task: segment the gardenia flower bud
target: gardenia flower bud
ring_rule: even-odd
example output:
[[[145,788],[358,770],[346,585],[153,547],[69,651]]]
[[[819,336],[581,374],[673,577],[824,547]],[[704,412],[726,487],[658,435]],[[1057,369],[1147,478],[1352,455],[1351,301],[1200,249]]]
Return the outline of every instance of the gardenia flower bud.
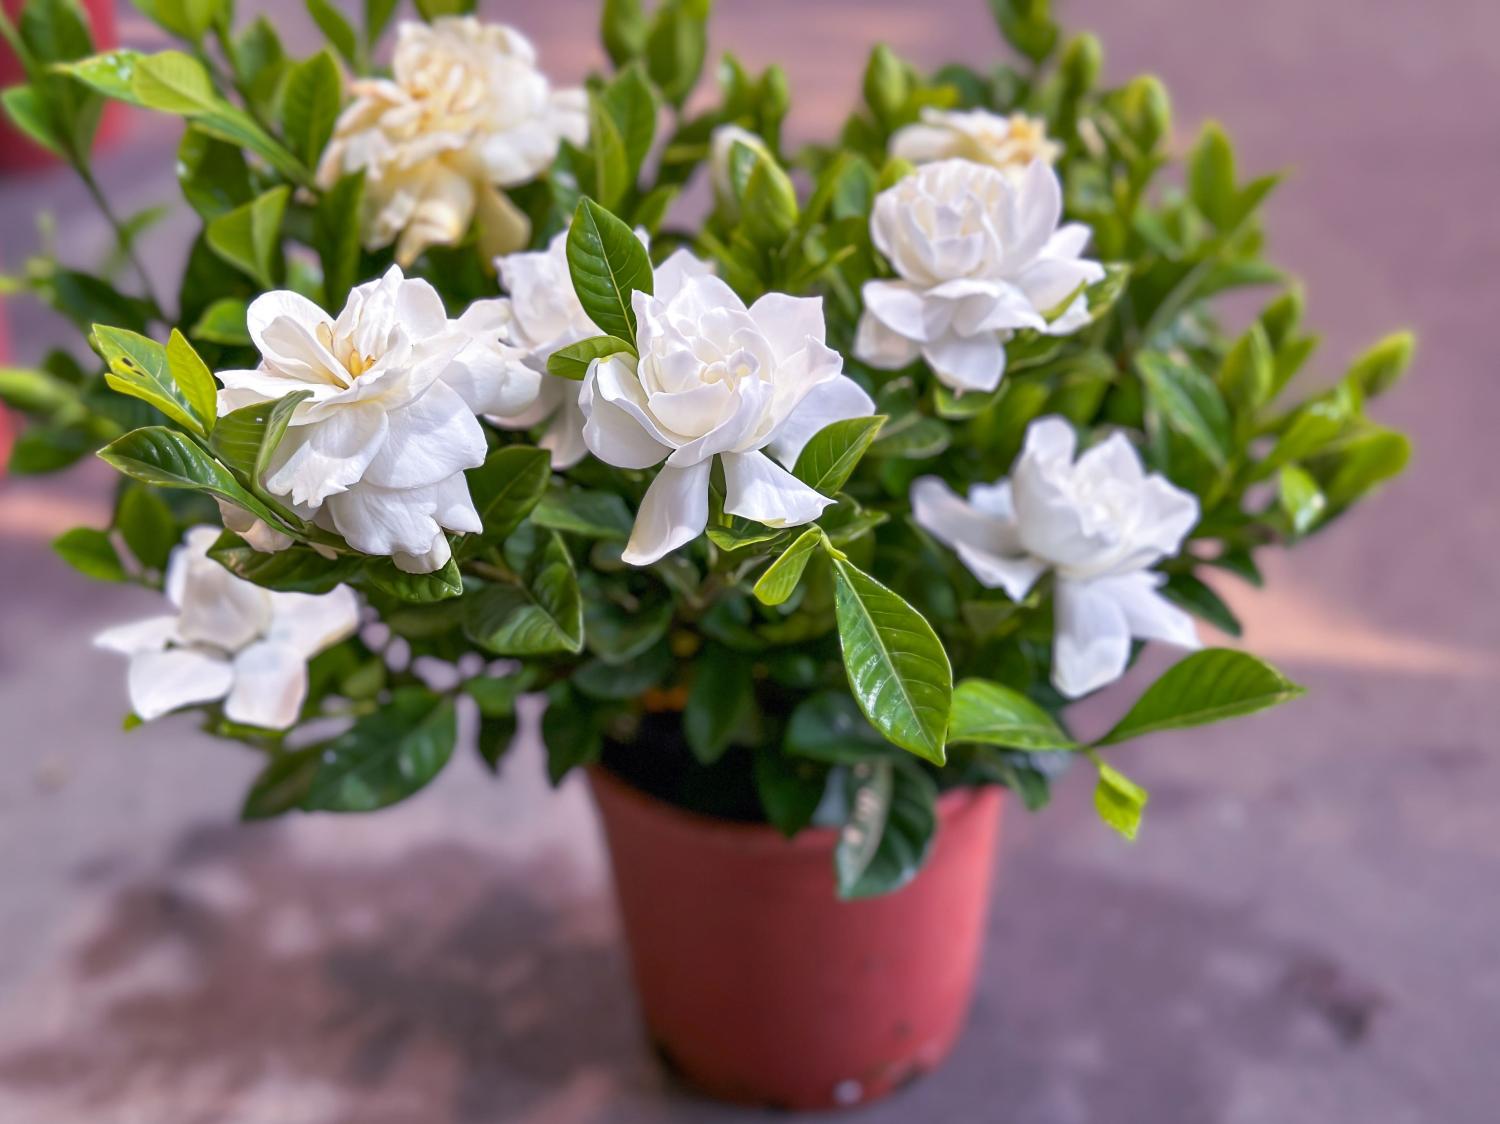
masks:
[[[712,458],[721,457],[725,482],[724,511],[778,528],[812,522],[831,501],[786,470],[815,432],[834,421],[873,414],[873,401],[842,370],[842,358],[826,346],[821,299],[768,293],[748,308],[723,281],[707,273],[703,264],[681,250],[655,271],[654,296],[638,291],[631,296],[638,325],[638,362],[625,353],[592,363],[580,394],[586,445],[601,461],[638,470],[666,461],[645,493],[623,560],[645,566],[700,535],[707,525]]]
[[[1060,145],[1048,139],[1044,120],[1013,112],[1007,118],[982,109],[962,110],[943,110],[929,107],[922,110],[920,122],[897,129],[890,142],[890,156],[917,164],[948,159],[962,159],[994,167],[1018,180],[1033,161],[1054,164],[1063,151]]]
[[[530,220],[500,191],[538,178],[554,162],[562,137],[581,145],[587,138],[587,101],[582,89],[552,90],[529,41],[514,29],[465,17],[442,17],[430,23],[404,22],[399,26],[392,79],[360,79],[351,84],[354,100],[343,112],[319,164],[317,180],[326,189],[344,174],[365,170],[363,245],[370,251],[396,242],[396,260],[405,267],[431,246],[458,243],[477,214],[485,257],[520,249],[530,240]]]
[[[344,585],[321,595],[269,591],[236,577],[207,555],[220,530],[205,526],[193,528],[173,552],[166,574],[166,595],[177,612],[105,630],[96,637],[95,646],[130,656],[128,691],[134,713],[148,721],[181,707],[224,699],[224,715],[233,722],[273,729],[286,729],[295,723],[308,690],[307,660],[353,634],[360,622],[356,595]]]
[[[869,281],[863,288],[865,307],[853,349],[858,359],[881,369],[898,369],[922,357],[942,382],[957,391],[993,391],[1005,368],[1004,342],[1019,328],[1064,335],[1087,323],[1087,307],[1079,288],[1105,278],[1101,264],[1081,257],[1091,232],[1082,224],[1059,225],[1062,208],[1061,187],[1053,170],[1042,162],[1032,162],[1016,181],[992,167],[965,160],[945,160],[923,166],[877,196],[871,218],[871,238],[901,279]]]
[[[731,156],[734,145],[739,143],[770,159],[771,154],[760,136],[738,125],[726,124],[713,129],[710,142],[709,172],[717,204],[731,220],[737,218],[739,207],[735,194],[731,169]]]
[[[566,256],[567,230],[556,234],[545,251],[516,253],[498,258],[495,263],[509,298],[502,301],[510,315],[508,338],[517,350],[513,357],[541,378],[537,399],[524,411],[504,416],[493,415],[488,419],[505,428],[528,429],[545,421],[549,422],[538,445],[549,450],[554,469],[565,469],[577,463],[588,452],[582,437],[584,418],[578,403],[579,385],[571,380],[546,376],[548,358],[553,352],[600,333],[576,297]]]
[[[305,390],[312,394],[295,409],[262,483],[271,494],[286,498],[296,513],[340,534],[356,551],[392,557],[397,566],[410,572],[429,572],[445,566],[451,554],[444,531],[476,532],[482,529],[462,472],[483,463],[488,447],[475,413],[516,413],[532,404],[541,377],[515,360],[500,338],[510,315],[501,301],[476,302],[457,320],[449,320],[439,295],[425,280],[405,279],[397,266],[380,279],[355,288],[337,320],[294,291],[274,291],[252,301],[247,316],[249,332],[263,359],[259,369],[220,371],[219,414]]]
[[[966,503],[938,477],[921,477],[912,484],[911,501],[914,521],[951,549],[986,588],[1001,588],[1014,600],[1022,600],[1043,572],[1055,574],[1052,684],[1064,695],[1074,699],[1116,680],[1127,668],[1132,637],[1197,648],[1198,642],[1191,616],[1166,601],[1158,591],[1165,577],[1148,569],[1160,559],[1175,555],[1200,514],[1196,498],[1157,475],[1145,475],[1139,456],[1123,434],[1115,434],[1074,460],[1076,437],[1070,424],[1053,416],[1033,422],[1009,479],[971,488]]]

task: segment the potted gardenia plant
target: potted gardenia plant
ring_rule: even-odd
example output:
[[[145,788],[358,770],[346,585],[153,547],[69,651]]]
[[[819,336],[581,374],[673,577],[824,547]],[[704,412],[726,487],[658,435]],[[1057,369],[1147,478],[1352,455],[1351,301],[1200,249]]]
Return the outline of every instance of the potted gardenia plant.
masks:
[[[753,74],[726,54],[712,108],[684,111],[705,61],[708,0],[606,0],[601,29],[612,67],[577,90],[554,87],[522,33],[468,15],[463,0],[418,0],[419,19],[397,25],[390,68],[373,62],[394,4],[369,3],[358,27],[325,0],[308,0],[329,47],[295,58],[263,18],[236,27],[226,0],[147,8],[183,43],[171,51],[93,53],[74,0],[30,0],[21,23],[31,82],[4,102],[94,181],[76,130],[109,98],[183,119],[175,176],[200,228],[169,295],[38,257],[13,281],[68,316],[89,344],[0,375],[0,396],[32,417],[11,461],[13,472],[57,470],[93,450],[123,474],[111,526],[68,531],[55,548],[87,575],[162,589],[163,614],[106,631],[98,643],[127,655],[132,725],[184,709],[265,757],[243,815],[377,810],[418,793],[454,755],[459,708],[478,712],[477,752],[497,770],[515,737],[519,696],[545,695],[541,735],[554,782],[585,766],[605,827],[647,1027],[667,1058],[711,1094],[796,1107],[858,1103],[937,1063],[957,1035],[974,977],[1000,809],[1015,800],[1036,810],[1073,764],[1092,772],[1099,815],[1126,838],[1135,836],[1148,795],[1110,762],[1112,747],[1144,734],[1242,715],[1293,698],[1300,689],[1248,652],[1199,646],[1198,622],[1238,632],[1211,576],[1259,582],[1255,554],[1328,526],[1407,461],[1407,440],[1365,415],[1408,365],[1410,337],[1389,336],[1311,396],[1289,386],[1312,352],[1299,290],[1265,259],[1258,209],[1277,179],[1241,179],[1225,132],[1209,124],[1177,173],[1167,92],[1150,76],[1104,88],[1098,42],[1061,36],[1044,0],[993,0],[1016,63],[922,75],[882,46],[870,56],[862,103],[833,142],[789,154],[780,135],[790,96],[780,68]],[[1070,733],[1065,706],[1118,680],[1149,640],[1187,650],[1099,739]],[[1230,332],[1213,313],[1215,297],[1252,286],[1270,293],[1258,317]],[[715,193],[712,214],[693,222],[672,204],[702,165]],[[114,222],[127,255],[135,225]]]

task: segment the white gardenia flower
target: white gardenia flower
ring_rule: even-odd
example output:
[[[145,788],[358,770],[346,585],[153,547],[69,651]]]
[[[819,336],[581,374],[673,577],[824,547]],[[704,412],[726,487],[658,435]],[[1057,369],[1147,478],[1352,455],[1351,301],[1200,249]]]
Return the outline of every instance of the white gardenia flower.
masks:
[[[949,159],[962,159],[991,166],[1019,180],[1032,161],[1054,164],[1062,152],[1061,146],[1047,138],[1044,120],[1019,113],[1002,116],[983,109],[946,110],[929,107],[922,110],[920,122],[902,127],[890,139],[890,156],[917,164]]]
[[[528,429],[543,422],[548,423],[538,445],[549,450],[554,469],[565,469],[577,463],[588,452],[582,437],[584,418],[578,405],[579,385],[571,380],[546,376],[547,360],[557,350],[600,334],[576,297],[566,256],[567,230],[556,233],[545,251],[515,253],[497,258],[495,263],[508,297],[502,302],[509,311],[508,338],[515,349],[514,358],[541,379],[537,399],[526,409],[505,416],[493,415],[488,419],[505,428]]]
[[[654,296],[637,291],[632,298],[638,325],[638,362],[625,353],[592,363],[580,394],[586,446],[603,461],[620,467],[644,469],[666,461],[646,491],[623,559],[644,566],[702,534],[708,521],[710,475],[714,456],[720,457],[725,474],[724,511],[779,528],[812,522],[831,501],[787,472],[808,439],[833,421],[873,414],[873,402],[858,385],[842,373],[842,358],[826,346],[821,299],[769,293],[748,307],[702,263],[681,250],[655,271]]]
[[[283,730],[294,724],[308,692],[307,660],[353,634],[359,623],[358,599],[345,585],[321,595],[269,591],[235,576],[206,554],[220,533],[216,527],[204,526],[191,529],[172,555],[166,575],[166,595],[177,612],[109,629],[96,636],[95,646],[129,656],[128,691],[134,713],[146,721],[180,708],[224,699],[224,716],[237,723]]]
[[[1117,679],[1127,667],[1132,637],[1198,648],[1193,619],[1157,592],[1166,578],[1148,568],[1177,552],[1200,514],[1197,499],[1156,474],[1146,475],[1136,451],[1123,434],[1116,433],[1075,460],[1076,439],[1072,427],[1060,417],[1034,421],[1009,479],[971,488],[966,502],[937,477],[921,477],[912,484],[911,501],[915,522],[953,550],[983,586],[1003,589],[1013,600],[1022,600],[1044,571],[1054,572],[1055,626],[1052,681],[1067,698],[1080,697]]]
[[[302,516],[340,534],[356,551],[389,556],[407,572],[429,572],[443,567],[451,555],[444,531],[476,532],[482,529],[462,472],[483,462],[487,445],[476,413],[517,413],[534,402],[541,376],[512,360],[501,338],[510,314],[501,301],[478,301],[456,320],[449,319],[436,289],[421,279],[407,279],[393,266],[381,279],[356,287],[336,319],[302,296],[289,291],[271,292],[252,301],[247,314],[248,330],[263,359],[259,369],[220,371],[219,413],[278,399],[294,391],[312,392],[292,413],[289,427],[268,468],[264,486]]]
[[[429,247],[459,242],[477,215],[485,257],[518,249],[530,240],[530,222],[502,191],[537,179],[554,161],[562,138],[583,145],[587,135],[587,100],[582,89],[554,90],[537,65],[532,44],[515,29],[465,16],[399,24],[392,79],[366,78],[351,83],[352,102],[339,117],[332,140],[318,163],[318,184],[330,188],[342,175],[362,170],[366,173],[362,230],[365,247],[372,250],[396,243],[396,261],[407,266]]]
[[[863,287],[864,309],[853,350],[859,360],[881,369],[898,369],[922,357],[944,384],[958,391],[993,391],[1005,368],[1004,342],[1019,328],[1061,335],[1075,330],[1088,320],[1081,293],[1052,324],[1046,319],[1083,286],[1105,278],[1100,263],[1081,258],[1091,232],[1082,224],[1059,225],[1062,209],[1061,187],[1053,170],[1042,162],[1032,162],[1015,181],[995,168],[965,160],[945,160],[923,166],[877,196],[871,218],[871,237],[900,279],[870,281]]]

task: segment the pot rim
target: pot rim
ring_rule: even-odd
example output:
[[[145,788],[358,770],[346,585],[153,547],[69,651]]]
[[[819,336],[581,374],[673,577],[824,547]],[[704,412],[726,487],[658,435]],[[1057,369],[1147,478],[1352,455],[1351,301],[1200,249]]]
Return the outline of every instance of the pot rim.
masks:
[[[653,795],[631,784],[596,761],[585,767],[588,780],[595,790],[596,803],[602,794],[666,822],[685,833],[710,835],[739,846],[784,851],[788,848],[823,851],[832,849],[837,841],[840,829],[833,827],[806,827],[789,839],[770,824],[731,820],[684,808]],[[940,794],[937,803],[939,822],[968,810],[980,802],[1002,792],[998,785],[956,787]]]

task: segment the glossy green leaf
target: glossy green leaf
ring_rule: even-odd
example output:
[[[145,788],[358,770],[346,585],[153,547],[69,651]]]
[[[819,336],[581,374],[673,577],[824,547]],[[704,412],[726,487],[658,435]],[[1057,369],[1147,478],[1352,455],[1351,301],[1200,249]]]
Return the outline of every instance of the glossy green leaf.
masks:
[[[225,346],[248,347],[252,343],[247,326],[247,303],[241,298],[226,297],[215,301],[202,313],[189,331],[191,337],[207,342]]]
[[[937,764],[942,764],[952,691],[952,676],[948,658],[935,632],[925,619],[903,599],[840,556],[832,558],[836,582],[836,615],[845,664],[853,695],[872,724],[893,743]]]
[[[1252,713],[1283,703],[1304,693],[1304,689],[1288,680],[1270,665],[1246,653],[1229,649],[1206,649],[1187,656],[1165,672],[1141,696],[1122,719],[1095,744],[1108,745],[1162,731],[1207,724]]]
[[[1146,790],[1101,760],[1098,764],[1098,778],[1094,794],[1095,807],[1102,820],[1125,838],[1133,841],[1137,836],[1148,797]]]
[[[417,9],[424,19],[430,21],[446,16],[470,14],[476,10],[478,0],[416,0]]]
[[[584,378],[594,360],[626,352],[635,359],[635,348],[630,342],[608,335],[600,335],[572,344],[551,354],[546,362],[549,375],[575,380],[580,380]]]
[[[825,793],[829,772],[827,767],[816,762],[787,756],[771,748],[763,748],[755,753],[753,771],[756,793],[767,821],[785,837],[790,838],[809,825]]]
[[[300,805],[307,810],[346,812],[370,811],[397,803],[423,788],[449,762],[456,738],[456,718],[452,700],[418,687],[400,688],[383,708],[358,720],[350,730],[320,747],[316,767]]]
[[[1351,367],[1348,377],[1359,386],[1365,395],[1372,398],[1384,393],[1396,384],[1409,366],[1415,349],[1415,337],[1411,332],[1403,331],[1386,337],[1374,345],[1357,359]]]
[[[533,560],[524,586],[500,583],[490,584],[467,601],[463,623],[465,635],[495,655],[519,656],[581,651],[583,640],[583,607],[573,563],[562,540],[555,532],[545,535]]]
[[[1079,746],[1047,711],[1019,692],[995,682],[978,679],[965,679],[954,689],[948,733],[948,744],[971,743],[1034,751],[1077,750]]]
[[[1204,620],[1226,634],[1236,637],[1241,635],[1242,627],[1236,615],[1211,587],[1190,573],[1174,573],[1160,590],[1167,599]]]
[[[1257,323],[1238,339],[1226,354],[1216,376],[1216,382],[1228,402],[1242,414],[1252,414],[1269,400],[1274,386],[1274,357],[1264,329]]]
[[[359,224],[349,221],[349,216],[358,214],[362,211],[365,187],[364,172],[342,176],[331,189],[323,193],[315,209],[313,219],[313,243],[322,264],[324,279],[324,306],[331,309],[340,309],[346,302],[350,291],[360,280],[361,245]]]
[[[797,478],[825,496],[832,496],[841,490],[880,431],[886,419],[880,415],[838,421],[826,426],[811,438],[798,454],[793,471]]]
[[[283,136],[294,152],[309,167],[316,166],[331,134],[342,104],[343,85],[338,64],[326,49],[291,67],[287,75],[283,106]],[[316,20],[320,12],[340,22],[343,18],[326,0],[308,0],[308,7]],[[346,58],[352,57],[355,47],[353,29],[345,22],[341,25],[348,35],[344,45],[335,44]]]
[[[622,542],[628,540],[634,520],[623,498],[617,493],[559,484],[546,490],[530,515],[533,522],[537,526],[588,538]]]
[[[1405,435],[1392,430],[1371,428],[1343,441],[1326,456],[1309,463],[1322,488],[1331,512],[1340,512],[1384,481],[1402,472],[1411,457],[1411,442]]]
[[[184,427],[200,435],[206,435],[214,422],[214,385],[210,375],[206,400],[202,385],[179,386],[169,362],[167,347],[136,333],[103,325],[95,325],[92,338],[109,368],[105,376],[106,384],[115,391],[147,402]],[[199,372],[190,369],[188,375],[190,380]]]
[[[1294,533],[1298,535],[1305,534],[1315,526],[1327,510],[1327,500],[1314,478],[1303,469],[1295,465],[1287,465],[1281,469],[1278,478],[1278,501]]]
[[[211,220],[206,227],[206,238],[211,249],[228,263],[243,271],[267,289],[276,287],[276,276],[280,268],[279,258],[281,227],[290,193],[289,187],[280,186],[266,192],[250,202]]]
[[[68,150],[65,140],[59,137],[45,102],[30,85],[12,86],[0,93],[0,102],[13,125],[38,145],[60,157],[66,157]]]
[[[784,751],[794,756],[808,758],[829,764],[853,764],[874,759],[899,757],[900,752],[873,727],[850,695],[841,691],[822,691],[797,704],[788,723],[783,742]]]
[[[784,603],[792,594],[800,581],[808,563],[822,540],[823,532],[817,526],[806,530],[764,571],[753,587],[753,594],[763,604],[775,606]]]
[[[271,457],[281,441],[296,407],[312,395],[311,390],[293,392],[275,401],[257,403],[235,410],[221,418],[210,440],[210,447],[220,460],[251,481],[262,482]]]
[[[1208,220],[1221,230],[1231,229],[1240,218],[1236,185],[1234,155],[1229,139],[1217,122],[1209,121],[1205,127],[1188,160],[1188,193],[1193,203]]]
[[[707,20],[712,0],[663,0],[656,10],[647,34],[645,49],[646,66],[651,79],[672,104],[680,107],[694,88],[702,69],[707,50]]]
[[[408,573],[399,569],[390,558],[370,558],[365,563],[363,574],[372,586],[404,601],[413,602],[434,602],[447,600],[461,596],[463,592],[463,582],[456,560],[451,558],[440,570],[426,573]]]
[[[360,55],[357,35],[349,21],[330,0],[306,0],[308,13],[328,41],[351,66],[356,65]],[[320,148],[304,158],[309,165],[315,165]],[[289,112],[293,86],[289,85],[287,95]],[[288,123],[288,133],[294,132]],[[335,78],[339,77],[335,69]]]
[[[631,293],[638,290],[651,294],[653,280],[650,260],[644,247],[631,229],[613,214],[589,199],[580,202],[567,236],[566,253],[574,289],[585,311],[603,333],[635,343],[635,317],[631,304]]]
[[[482,534],[465,537],[464,553],[472,553],[471,546],[498,543],[508,536],[533,509],[544,494],[551,476],[549,453],[545,450],[529,446],[505,446],[490,453],[483,465],[466,473],[470,495],[484,528]]]
[[[215,428],[217,417],[217,386],[212,373],[182,333],[173,327],[165,351],[165,357],[171,378],[204,430],[210,432]]]
[[[236,481],[228,469],[213,459],[188,437],[164,427],[154,426],[135,430],[116,440],[98,452],[100,457],[127,476],[161,487],[203,492],[225,499],[279,529],[284,525],[277,515]]]
[[[693,679],[682,720],[683,732],[691,750],[701,764],[710,765],[719,760],[736,734],[743,734],[754,710],[755,698],[750,663],[743,655],[711,643],[692,662]]]
[[[655,133],[659,109],[656,96],[640,66],[628,66],[603,88],[600,95],[600,102],[610,118],[621,144],[625,167],[627,185],[633,184],[650,151]]]
[[[172,549],[179,540],[177,523],[167,503],[155,491],[133,483],[122,492],[115,514],[115,525],[131,552],[146,569],[165,570]]]
[[[894,892],[912,880],[927,857],[937,826],[937,787],[927,773],[899,762],[876,761],[857,764],[849,769],[849,817],[841,830],[834,854],[839,897],[846,901]]]
[[[641,0],[603,0],[601,15],[601,38],[612,63],[617,67],[623,67],[644,52],[648,27],[643,13]]]
[[[329,592],[340,584],[358,579],[365,561],[359,556],[341,555],[331,560],[309,547],[296,545],[274,552],[257,551],[234,533],[225,531],[210,548],[209,555],[235,575],[253,584],[277,591],[316,594]]]
[[[107,531],[79,526],[64,533],[52,541],[53,550],[73,568],[93,579],[107,581],[125,581],[127,574]]]
[[[1149,398],[1169,425],[1187,439],[1217,468],[1223,468],[1227,462],[1231,445],[1230,418],[1222,395],[1212,380],[1195,369],[1159,353],[1143,352],[1136,357],[1136,366],[1146,387]]]

